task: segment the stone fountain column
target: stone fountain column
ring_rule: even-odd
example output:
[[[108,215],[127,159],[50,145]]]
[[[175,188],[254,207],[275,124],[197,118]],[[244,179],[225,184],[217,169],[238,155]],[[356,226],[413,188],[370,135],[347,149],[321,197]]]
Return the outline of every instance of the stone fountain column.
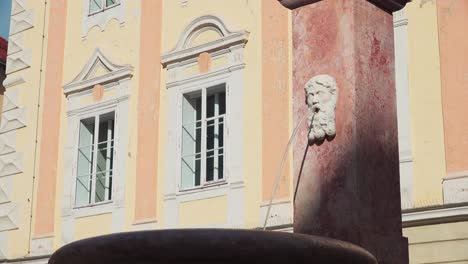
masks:
[[[391,13],[403,7],[408,0],[279,0],[286,7],[292,9],[293,53],[293,117],[295,125],[307,117],[308,111],[305,98],[304,86],[313,76],[326,74],[335,79],[338,92],[335,115],[336,137],[330,137],[322,143],[309,144],[307,126],[305,121],[293,147],[295,186],[294,232],[329,237],[355,243],[370,251],[381,263],[396,264],[408,263],[408,240],[402,236],[401,221],[396,100],[394,65],[393,21]]]

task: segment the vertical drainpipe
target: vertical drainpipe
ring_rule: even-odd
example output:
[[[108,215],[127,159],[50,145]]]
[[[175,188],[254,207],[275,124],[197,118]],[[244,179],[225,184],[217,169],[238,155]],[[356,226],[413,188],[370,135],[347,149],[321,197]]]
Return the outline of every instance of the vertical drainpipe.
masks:
[[[40,102],[41,98],[42,80],[43,75],[44,71],[43,63],[44,59],[45,39],[46,18],[47,8],[47,0],[44,0],[43,16],[41,48],[40,66],[39,73],[38,93],[37,102],[37,108],[35,138],[33,161],[32,189],[30,201],[30,215],[28,243],[28,255],[30,255],[31,251],[32,227],[33,220],[34,200],[36,181],[37,169],[38,171],[37,164],[38,136],[39,132],[39,119],[41,111],[41,106]]]

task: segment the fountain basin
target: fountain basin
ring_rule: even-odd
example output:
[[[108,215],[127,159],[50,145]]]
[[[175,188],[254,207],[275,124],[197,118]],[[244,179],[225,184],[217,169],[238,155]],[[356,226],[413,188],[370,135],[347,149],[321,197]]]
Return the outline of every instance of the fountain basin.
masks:
[[[119,233],[85,239],[68,244],[57,250],[50,258],[49,264],[83,264],[106,264],[181,263],[279,263],[284,264],[288,263],[327,264],[335,263],[346,264],[377,264],[376,260],[369,252],[353,244],[337,240],[321,237],[300,234],[266,231],[227,229],[174,229],[170,230],[159,230]]]

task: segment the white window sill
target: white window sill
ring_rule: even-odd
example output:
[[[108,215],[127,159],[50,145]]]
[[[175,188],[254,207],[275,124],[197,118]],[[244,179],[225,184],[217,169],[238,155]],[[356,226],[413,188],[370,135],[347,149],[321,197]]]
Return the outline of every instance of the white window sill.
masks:
[[[199,192],[208,191],[212,189],[215,189],[220,188],[224,186],[227,186],[228,184],[226,180],[221,180],[223,181],[218,181],[200,186],[195,187],[188,189],[179,190],[176,194],[177,195],[182,195],[194,193]]]
[[[75,218],[79,218],[98,215],[107,214],[112,212],[115,206],[113,201],[104,201],[106,202],[102,202],[85,206],[78,207],[74,207],[72,210],[72,214]]]
[[[103,8],[103,9],[92,13],[88,13],[88,17],[90,17],[98,14],[103,13],[107,11],[120,5],[120,3],[117,3],[113,5],[108,7]]]

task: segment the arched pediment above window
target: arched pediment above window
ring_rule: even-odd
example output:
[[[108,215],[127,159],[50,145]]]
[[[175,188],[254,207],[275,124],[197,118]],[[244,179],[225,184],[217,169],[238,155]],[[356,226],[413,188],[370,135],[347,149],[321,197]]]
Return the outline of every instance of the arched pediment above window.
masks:
[[[118,81],[122,79],[129,79],[132,75],[133,67],[130,65],[118,65],[113,63],[103,54],[99,48],[96,48],[91,57],[77,76],[69,83],[63,86],[64,92],[66,96],[75,93],[90,89],[92,89],[95,84],[105,84]]]
[[[204,51],[209,53],[214,51],[228,48],[240,44],[245,44],[248,39],[249,32],[245,31],[230,31],[221,19],[215,16],[210,15],[206,15],[193,20],[184,30],[175,47],[170,51],[162,55],[162,64],[166,66],[172,63],[190,59],[197,56]]]

